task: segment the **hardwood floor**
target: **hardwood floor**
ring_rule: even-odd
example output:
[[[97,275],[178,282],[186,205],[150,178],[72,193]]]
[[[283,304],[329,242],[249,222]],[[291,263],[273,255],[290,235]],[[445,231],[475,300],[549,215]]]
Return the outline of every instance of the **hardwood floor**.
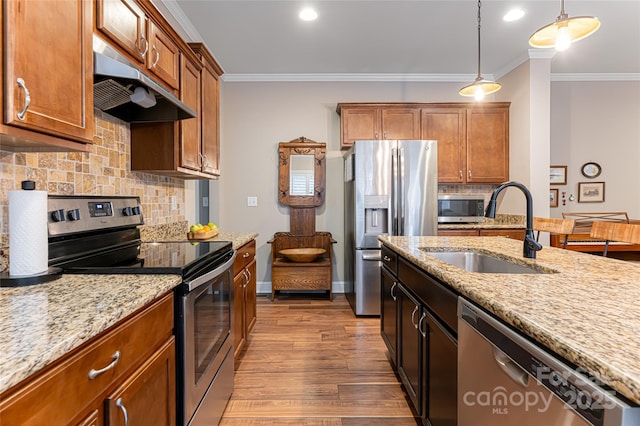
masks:
[[[416,425],[402,389],[386,357],[386,348],[380,336],[379,318],[356,318],[343,294],[335,294],[332,303],[325,295],[307,294],[282,294],[273,303],[267,297],[258,297],[257,322],[236,370],[234,390],[221,422],[221,426],[252,425],[309,425],[336,426],[379,425],[412,426]]]

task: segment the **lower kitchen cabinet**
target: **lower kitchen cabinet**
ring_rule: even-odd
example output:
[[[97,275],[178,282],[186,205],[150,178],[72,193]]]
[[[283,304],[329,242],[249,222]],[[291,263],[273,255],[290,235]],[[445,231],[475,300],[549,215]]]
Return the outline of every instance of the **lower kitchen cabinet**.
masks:
[[[400,379],[408,395],[415,416],[420,418],[422,424],[434,426],[455,426],[457,421],[457,295],[449,287],[415,267],[384,245],[382,249],[383,266],[381,270],[382,283],[381,334],[390,354],[390,360]],[[390,260],[385,263],[385,257]]]
[[[176,412],[175,353],[175,339],[173,335],[173,293],[169,293],[150,305],[126,318],[44,369],[2,394],[0,401],[0,418],[3,425],[125,425],[125,410],[130,424],[175,425]]]
[[[234,337],[234,357],[237,362],[239,357],[247,342],[248,337],[255,324],[257,316],[256,295],[256,261],[255,257],[256,247],[255,239],[238,248],[234,268],[234,310],[233,315],[234,323],[233,327]]]

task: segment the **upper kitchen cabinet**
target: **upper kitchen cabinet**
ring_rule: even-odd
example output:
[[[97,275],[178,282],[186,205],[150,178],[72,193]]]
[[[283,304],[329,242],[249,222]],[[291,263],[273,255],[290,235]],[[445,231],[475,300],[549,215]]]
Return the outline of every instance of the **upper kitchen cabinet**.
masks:
[[[363,104],[355,103],[349,104],[343,103],[337,105],[337,112],[341,117],[341,149],[348,149],[355,140],[400,139],[420,139],[420,109],[407,104]]]
[[[438,141],[438,179],[440,183],[478,184],[503,182],[509,180],[509,102],[495,102],[493,103],[471,104],[454,103],[450,104],[425,104],[422,109],[421,120],[421,139],[434,139]]]
[[[174,37],[166,29],[167,25],[159,22],[157,15],[150,12],[151,5],[143,7],[142,3],[134,0],[96,0],[96,29],[110,40],[123,52],[143,68],[151,72],[170,88],[177,90],[179,86],[180,58],[180,50]]]
[[[88,151],[86,143],[91,143],[94,135],[92,53],[92,2],[72,0],[46,1],[12,1],[3,1],[0,10],[0,21],[4,63],[1,70],[3,83],[1,90],[4,108],[4,118],[0,128],[0,145],[3,150],[22,151],[65,151],[69,150]]]
[[[181,60],[180,85],[180,100],[198,113],[197,117],[173,123],[143,123],[131,125],[131,166],[133,171],[143,171],[187,179],[216,179],[219,175],[219,77],[223,72],[203,45],[199,43],[192,45],[193,49],[182,53]]]

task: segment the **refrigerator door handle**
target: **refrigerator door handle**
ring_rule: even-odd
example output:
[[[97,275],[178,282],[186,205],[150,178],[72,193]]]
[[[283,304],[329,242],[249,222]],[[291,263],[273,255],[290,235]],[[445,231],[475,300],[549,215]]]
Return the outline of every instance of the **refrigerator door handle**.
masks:
[[[382,258],[380,253],[379,253],[375,255],[367,254],[363,254],[362,259],[365,261],[382,261]]]
[[[405,192],[404,183],[405,178],[404,173],[404,148],[398,148],[398,174],[399,176],[396,181],[398,182],[398,211],[399,209],[398,218],[398,231],[397,235],[404,235],[405,207],[404,190]]]
[[[391,152],[391,173],[392,177],[391,194],[391,206],[390,211],[391,231],[391,235],[398,235],[398,230],[397,226],[398,222],[397,210],[398,206],[397,198],[398,186],[397,153],[397,149],[392,147]]]

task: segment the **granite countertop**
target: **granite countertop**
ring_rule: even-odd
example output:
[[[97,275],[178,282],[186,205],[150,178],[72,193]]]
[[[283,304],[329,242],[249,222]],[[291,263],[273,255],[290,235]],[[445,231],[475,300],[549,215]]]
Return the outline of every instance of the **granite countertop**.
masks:
[[[141,236],[141,240],[146,242],[165,241],[187,241],[188,222],[182,221],[168,224],[151,226],[143,226],[140,228]],[[240,247],[260,235],[254,232],[226,232],[220,231],[218,235],[208,240],[197,240],[200,241],[231,241],[234,251]]]
[[[500,237],[379,237],[383,243],[427,272],[454,288],[461,294],[496,315],[509,324],[587,372],[636,404],[640,404],[640,303],[640,265],[633,263],[544,246],[535,260],[522,257],[522,242]],[[470,249],[504,258],[518,263],[558,272],[543,274],[484,274],[464,271],[428,255],[421,247],[434,251],[447,251]]]
[[[497,214],[495,219],[489,218],[483,218],[483,222],[473,223],[438,223],[438,229],[516,229],[525,228],[525,216],[521,215]]]
[[[0,393],[29,376],[129,315],[172,289],[182,281],[180,275],[73,275],[65,274],[56,280],[45,284],[11,288],[0,288],[0,353]]]

